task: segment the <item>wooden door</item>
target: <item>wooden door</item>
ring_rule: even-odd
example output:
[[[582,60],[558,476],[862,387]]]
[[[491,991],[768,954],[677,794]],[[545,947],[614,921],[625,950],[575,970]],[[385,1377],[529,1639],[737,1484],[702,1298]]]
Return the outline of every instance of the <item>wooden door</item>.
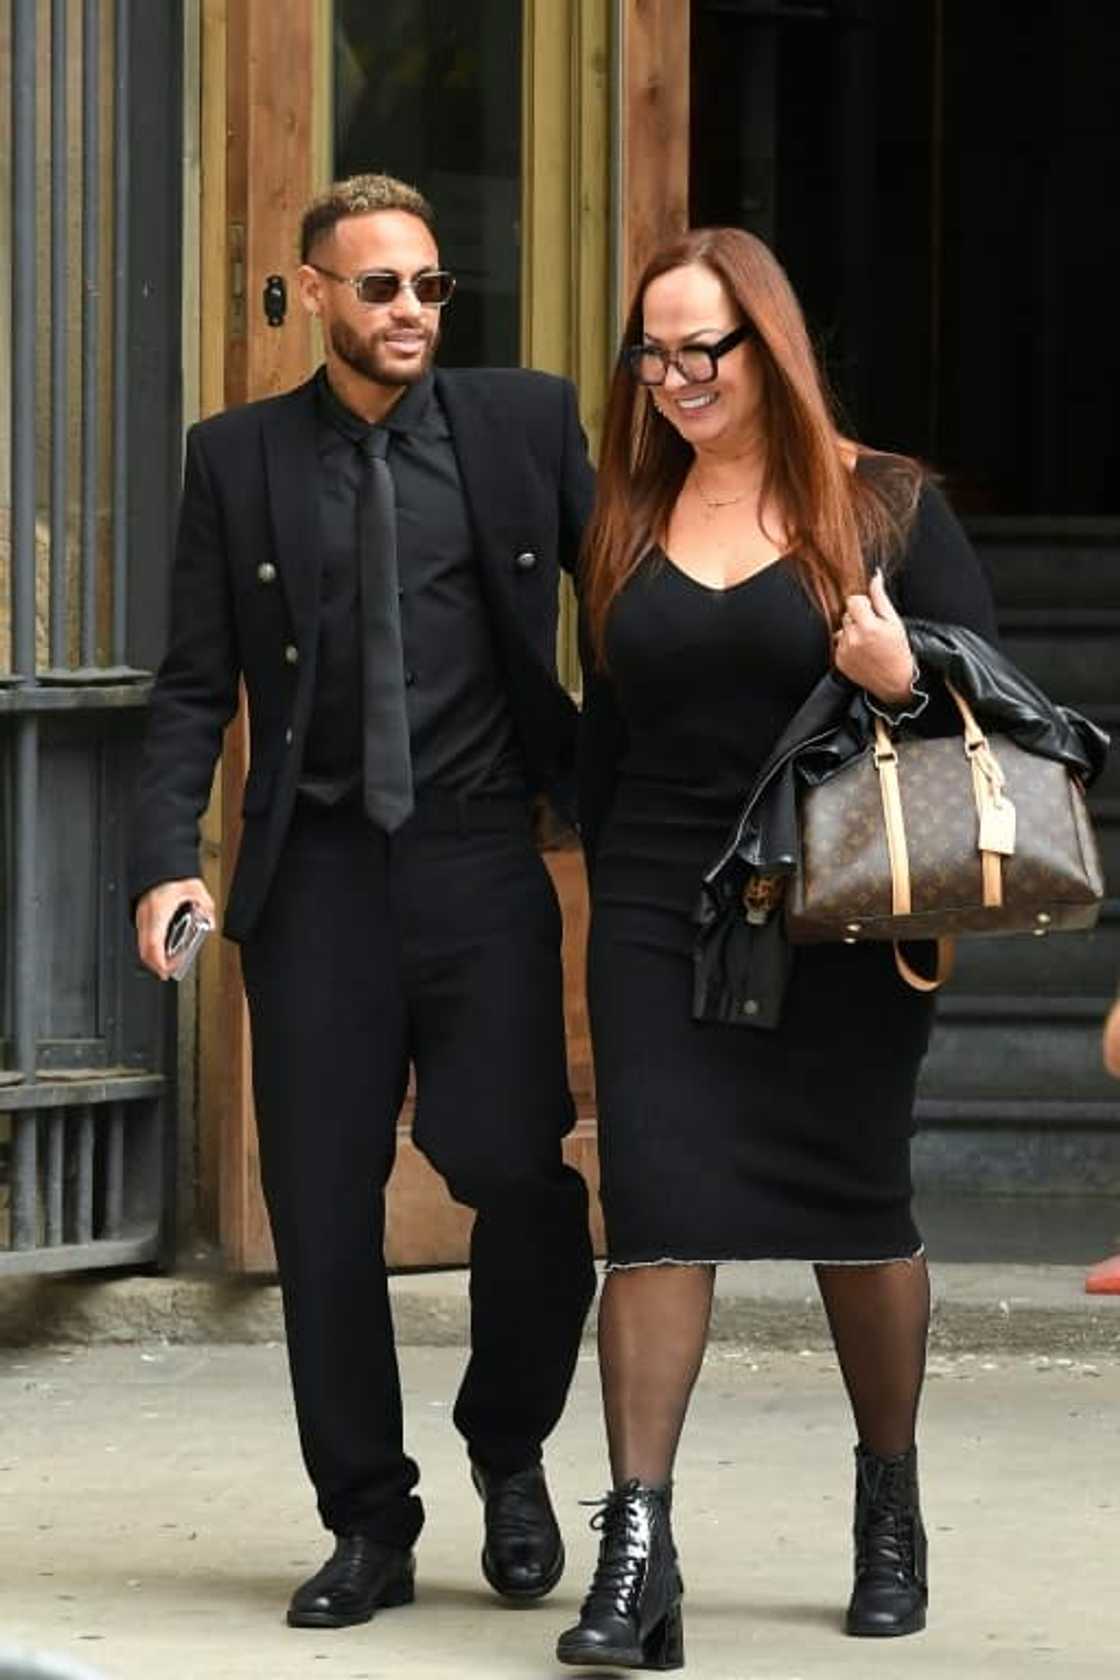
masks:
[[[210,21],[225,34],[226,150],[224,221],[225,311],[223,394],[226,407],[285,391],[307,377],[313,357],[309,320],[292,295],[282,325],[269,325],[262,304],[266,279],[278,274],[291,293],[300,214],[313,190],[314,61],[315,29],[311,0],[230,0]],[[203,1088],[202,1101],[210,1106],[217,1146],[219,1237],[228,1267],[239,1272],[271,1272],[276,1267],[261,1190],[250,1068],[250,1036],[237,946],[221,941],[216,973],[207,976],[216,991],[216,1011],[202,1011],[203,1022],[218,1034],[209,1089]],[[222,888],[228,890],[240,836],[239,807],[249,759],[249,734],[244,704],[227,732],[220,773],[219,863]]]
[[[687,196],[687,76],[663,76],[659,66],[688,63],[688,8],[675,0],[622,0],[620,225],[612,230],[609,132],[612,0],[524,0],[525,114],[523,147],[522,354],[526,362],[576,377],[594,442],[614,344],[611,247],[620,257],[614,271],[625,285],[656,239],[683,226]],[[267,325],[261,301],[267,276],[278,273],[291,286],[301,208],[333,172],[325,119],[331,75],[330,8],[312,0],[203,0],[202,199],[202,408],[233,404],[284,390],[307,376],[316,354],[307,322],[293,301],[281,327]],[[249,1034],[236,947],[223,942],[205,955],[200,1003],[200,1174],[203,1215],[210,1213],[228,1267],[241,1273],[271,1272],[275,1265],[261,1194],[250,1078]],[[591,1064],[583,980],[588,905],[580,852],[574,841],[544,847],[564,913],[565,1004],[570,1078],[579,1120],[564,1149],[595,1189],[597,1180]],[[410,1108],[405,1106],[388,1204],[387,1257],[394,1267],[462,1263],[469,1244],[471,1214],[455,1204],[410,1140]],[[208,827],[207,872],[218,898],[232,875],[249,741],[243,714],[230,729]],[[569,605],[560,653],[565,677],[574,682]]]

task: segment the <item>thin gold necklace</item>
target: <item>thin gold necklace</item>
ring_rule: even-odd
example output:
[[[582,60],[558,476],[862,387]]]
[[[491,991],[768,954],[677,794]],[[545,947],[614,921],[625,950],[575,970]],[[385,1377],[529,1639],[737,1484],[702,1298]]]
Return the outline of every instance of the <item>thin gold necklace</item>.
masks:
[[[747,499],[750,494],[749,490],[732,497],[716,499],[709,498],[700,487],[698,476],[694,475],[692,481],[697,495],[705,507],[712,511],[725,507],[738,504]]]

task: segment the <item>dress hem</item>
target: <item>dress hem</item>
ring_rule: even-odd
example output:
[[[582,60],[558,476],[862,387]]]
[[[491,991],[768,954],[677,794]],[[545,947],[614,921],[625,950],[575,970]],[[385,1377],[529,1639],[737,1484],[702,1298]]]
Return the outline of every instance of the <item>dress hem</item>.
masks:
[[[917,1249],[908,1254],[851,1259],[841,1259],[794,1255],[763,1255],[683,1258],[670,1256],[630,1261],[606,1260],[605,1272],[622,1271],[673,1266],[712,1266],[749,1263],[756,1261],[787,1261],[812,1265],[863,1267],[911,1262],[925,1256],[925,1245],[921,1243]]]

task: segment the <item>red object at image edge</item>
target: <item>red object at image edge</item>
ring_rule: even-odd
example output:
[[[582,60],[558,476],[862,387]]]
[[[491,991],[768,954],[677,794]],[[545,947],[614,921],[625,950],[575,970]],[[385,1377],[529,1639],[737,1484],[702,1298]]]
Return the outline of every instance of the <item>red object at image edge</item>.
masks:
[[[1120,1294],[1120,1253],[1099,1263],[1090,1270],[1085,1280],[1085,1291],[1089,1293],[1104,1294]]]

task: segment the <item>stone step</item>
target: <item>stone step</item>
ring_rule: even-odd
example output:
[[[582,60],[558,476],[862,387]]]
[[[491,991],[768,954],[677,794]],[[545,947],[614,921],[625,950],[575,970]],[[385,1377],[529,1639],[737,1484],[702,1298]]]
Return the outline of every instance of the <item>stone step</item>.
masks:
[[[1032,1351],[1049,1359],[1120,1353],[1120,1316],[1112,1299],[1084,1294],[1085,1269],[1120,1243],[1112,1202],[1106,1197],[940,1195],[919,1193],[916,1218],[935,1263],[935,1303],[931,1344],[934,1352]],[[284,1327],[279,1287],[269,1282],[245,1282],[223,1274],[215,1261],[204,1271],[181,1272],[173,1277],[129,1276],[100,1280],[21,1278],[0,1281],[0,1347],[15,1349],[135,1343],[158,1352],[167,1346],[283,1343]],[[758,1349],[831,1346],[811,1270],[804,1262],[758,1261],[719,1267],[710,1339]],[[470,1328],[469,1276],[459,1269],[393,1276],[389,1287],[398,1346],[469,1346]],[[590,1313],[585,1328],[590,1356],[596,1313]]]
[[[913,1181],[920,1196],[958,1194],[982,1200],[985,1196],[1041,1197],[1092,1196],[1120,1202],[1120,1151],[1115,1123],[1101,1125],[1097,1105],[1086,1104],[1080,1114],[1074,1105],[992,1101],[987,1104],[921,1102],[917,1111],[919,1130],[913,1149]]]
[[[920,1194],[1005,1193],[1021,1199],[1038,1191],[1120,1196],[1120,1088],[1101,1067],[1100,1035],[1103,1018],[1120,978],[1120,756],[1116,750],[1089,797],[1111,899],[1092,933],[1037,939],[960,940],[956,973],[942,1004],[920,1086],[913,1174]],[[1120,735],[1120,544],[1115,526],[1055,521],[1053,528],[1002,520],[972,521],[969,530],[993,581],[1004,651],[1055,700],[1082,711],[1114,736]]]
[[[1099,846],[1107,891],[1111,897],[1120,897],[1120,797],[1102,797],[1095,786],[1090,794],[1089,805]],[[1115,744],[1110,753],[1110,768],[1113,761],[1120,761],[1120,731],[1114,738]],[[1114,772],[1110,770],[1110,779],[1114,779]]]
[[[1120,907],[1108,906],[1096,928],[1088,932],[1063,934],[1041,939],[1023,937],[963,939],[958,942],[955,973],[943,1005],[964,996],[1066,998],[1081,996],[1093,999],[1113,996],[1120,978]]]
[[[1091,810],[1098,802],[1112,802],[1120,809],[1120,708],[1114,704],[1094,706],[1091,716],[1093,721],[1111,737],[1111,746],[1101,773],[1090,791]],[[1118,669],[1120,669],[1120,650],[1118,650]]]
[[[1095,614],[1062,623],[1052,622],[1053,615],[1039,613],[1036,622],[1020,615],[1001,623],[1002,647],[1009,658],[1031,677],[1051,699],[1084,712],[1095,721],[1098,709],[1115,707],[1120,689],[1120,615]]]
[[[1115,1127],[1120,1139],[1120,1087],[1106,1072],[1101,1061],[1101,1030],[1108,1000],[1105,996],[1082,1015],[1047,1014],[1044,1019],[1007,1007],[999,1014],[988,999],[988,1009],[967,1013],[959,1006],[947,1009],[936,1025],[919,1086],[922,1099],[970,1104],[996,1101],[1018,1105],[1055,1105],[1055,1113],[1069,1105],[1081,1124],[1092,1108],[1100,1125]]]
[[[1070,995],[1010,994],[994,994],[983,996],[950,992],[939,1002],[938,1021],[990,1022],[1024,1021],[1078,1021],[1099,1022],[1102,1013],[1111,1002],[1111,993],[1095,997],[1085,994]]]
[[[1106,892],[1113,898],[1120,897],[1120,797],[1100,798],[1093,789],[1089,803],[1106,885]],[[1120,738],[1116,746],[1109,759],[1120,761]],[[1117,770],[1109,768],[1109,781],[1115,783]]]
[[[1062,544],[1038,542],[992,542],[977,534],[974,543],[989,572],[997,601],[1001,607],[1047,607],[1058,601],[1083,607],[1120,608],[1120,547],[1106,544]]]

